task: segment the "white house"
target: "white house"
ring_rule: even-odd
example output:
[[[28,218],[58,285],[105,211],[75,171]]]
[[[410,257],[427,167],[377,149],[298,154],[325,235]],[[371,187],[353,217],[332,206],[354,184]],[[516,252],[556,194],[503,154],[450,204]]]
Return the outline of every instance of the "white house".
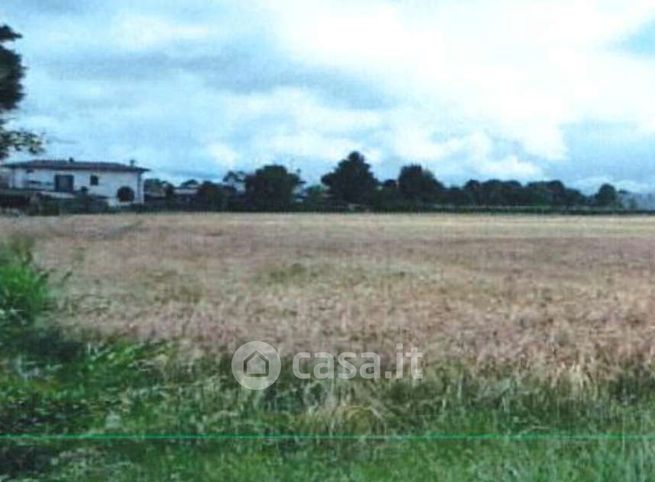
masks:
[[[94,196],[104,198],[110,206],[117,206],[133,204],[140,204],[144,203],[143,174],[149,170],[135,166],[132,162],[130,165],[115,163],[93,162],[84,162],[71,159],[66,161],[60,160],[36,160],[25,162],[8,163],[0,166],[8,171],[8,187],[12,189],[32,191],[58,198],[73,198],[76,194],[85,193]]]

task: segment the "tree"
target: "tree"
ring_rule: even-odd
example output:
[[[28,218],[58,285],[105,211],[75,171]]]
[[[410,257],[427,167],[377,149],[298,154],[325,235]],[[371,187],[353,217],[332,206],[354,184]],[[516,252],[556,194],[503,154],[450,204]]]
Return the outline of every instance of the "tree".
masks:
[[[328,191],[331,198],[339,202],[358,204],[367,204],[371,202],[378,183],[363,155],[358,152],[354,151],[345,159],[340,162],[334,171],[325,175],[321,179],[322,183],[328,187]]]
[[[524,189],[524,197],[526,205],[536,206],[565,207],[583,206],[588,204],[588,199],[580,191],[566,187],[562,182],[558,180],[544,182],[533,182],[528,184]]]
[[[167,193],[168,188],[174,188],[169,182],[156,178],[149,178],[144,180],[144,192],[146,196],[158,198],[165,198]]]
[[[326,201],[327,195],[325,187],[322,185],[311,185],[304,189],[303,196],[303,206],[308,210],[318,211],[326,209]]]
[[[155,192],[159,193],[159,191],[163,191],[163,187],[164,181],[157,178],[149,178],[144,180],[144,192]]]
[[[604,207],[609,207],[617,205],[619,200],[617,191],[615,187],[610,184],[603,184],[599,189],[597,193],[594,197],[595,203],[597,206]]]
[[[372,205],[375,210],[380,211],[395,211],[402,210],[408,207],[406,201],[402,198],[398,189],[398,182],[394,179],[388,179],[381,183],[380,187],[375,192],[372,199]]]
[[[247,174],[242,171],[230,171],[224,176],[223,181],[224,185],[234,190],[234,192],[241,192],[245,190],[245,185]]]
[[[525,188],[526,204],[532,206],[550,206],[552,203],[552,194],[545,182],[530,182]]]
[[[562,206],[566,204],[566,188],[562,182],[558,180],[546,182],[546,186],[551,195],[551,204],[555,206]]]
[[[191,189],[199,188],[200,184],[197,180],[193,179],[190,179],[186,181],[180,184],[180,188]]]
[[[506,192],[504,184],[501,180],[493,179],[483,182],[481,185],[482,204],[488,206],[505,206],[509,204],[506,198]]]
[[[441,201],[446,188],[434,177],[432,172],[417,164],[413,164],[402,167],[397,182],[399,192],[405,200],[416,203],[433,203]]]
[[[566,188],[565,193],[565,204],[567,207],[580,206],[584,206],[588,204],[588,198],[578,190],[574,189]]]
[[[475,180],[470,180],[464,186],[463,190],[467,198],[470,199],[470,202],[475,205],[480,205],[484,204],[483,194],[481,185],[479,181]]]
[[[455,186],[449,188],[445,194],[445,202],[450,205],[461,207],[462,206],[469,206],[475,204],[470,192],[462,188]]]
[[[7,25],[2,25],[0,29],[0,161],[8,156],[12,150],[25,151],[36,153],[41,152],[41,141],[38,136],[23,130],[9,130],[5,127],[7,122],[6,113],[16,108],[24,95],[21,82],[24,75],[24,68],[21,62],[21,57],[12,50],[8,49],[5,44],[19,39],[20,35],[16,33]]]
[[[220,185],[208,181],[204,181],[198,188],[195,198],[196,204],[201,208],[216,211],[221,211],[227,208],[227,196],[226,194]]]
[[[292,206],[297,188],[301,186],[303,182],[298,174],[294,173],[289,173],[285,167],[280,165],[268,165],[259,169],[252,174],[246,176],[245,181],[245,194],[247,206],[251,209],[269,211],[276,211],[287,210]]]
[[[0,111],[9,111],[15,109],[23,97],[23,91],[21,81],[24,75],[24,68],[21,62],[21,57],[13,51],[5,47],[5,43],[12,42],[20,38],[20,35],[16,33],[6,25],[0,26]]]

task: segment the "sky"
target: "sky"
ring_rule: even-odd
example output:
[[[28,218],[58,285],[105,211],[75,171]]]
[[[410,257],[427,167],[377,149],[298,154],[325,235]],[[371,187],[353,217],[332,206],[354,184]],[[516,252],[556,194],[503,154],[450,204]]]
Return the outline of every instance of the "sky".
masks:
[[[270,162],[301,170],[304,179],[314,183],[352,150],[363,152],[380,179],[395,177],[401,165],[420,162],[445,183],[461,183],[472,178],[528,181],[557,178],[588,192],[607,181],[634,192],[655,192],[655,1],[649,0],[275,0],[1,0],[0,19],[24,35],[15,45],[28,69],[25,84],[27,96],[11,123],[44,134],[48,142],[45,157],[124,162],[134,159],[157,176],[179,181],[190,178],[220,179],[230,169],[250,170]]]

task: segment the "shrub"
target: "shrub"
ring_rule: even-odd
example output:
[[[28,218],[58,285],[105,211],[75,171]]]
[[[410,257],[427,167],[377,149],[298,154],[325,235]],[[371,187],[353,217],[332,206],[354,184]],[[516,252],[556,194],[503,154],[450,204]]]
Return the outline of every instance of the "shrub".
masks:
[[[26,238],[13,238],[0,245],[0,349],[4,355],[17,355],[26,356],[31,359],[49,359],[56,362],[70,360],[80,352],[80,344],[67,339],[57,326],[43,319],[48,309],[53,303],[50,286],[49,273],[35,265],[33,257],[33,240]]]
[[[0,247],[0,326],[3,332],[0,336],[5,337],[8,333],[32,324],[44,310],[48,302],[48,277],[47,273],[35,267],[33,262],[32,249],[33,242],[26,238],[13,238]]]

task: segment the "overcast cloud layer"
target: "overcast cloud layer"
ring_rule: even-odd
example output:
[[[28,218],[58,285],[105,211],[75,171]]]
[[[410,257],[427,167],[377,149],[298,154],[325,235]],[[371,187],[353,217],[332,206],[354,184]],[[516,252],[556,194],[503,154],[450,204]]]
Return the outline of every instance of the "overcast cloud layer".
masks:
[[[655,3],[651,0],[475,0],[137,0],[1,0],[0,18],[25,36],[17,45],[29,69],[26,85],[28,95],[14,123],[45,133],[50,140],[48,156],[114,161],[136,159],[159,175],[180,179],[191,177],[220,178],[227,170],[277,162],[301,171],[312,181],[352,150],[361,150],[374,165],[379,177],[395,176],[400,164],[422,162],[446,182],[461,182],[471,178],[531,179],[560,178],[587,190],[608,180],[635,192],[655,189]]]

